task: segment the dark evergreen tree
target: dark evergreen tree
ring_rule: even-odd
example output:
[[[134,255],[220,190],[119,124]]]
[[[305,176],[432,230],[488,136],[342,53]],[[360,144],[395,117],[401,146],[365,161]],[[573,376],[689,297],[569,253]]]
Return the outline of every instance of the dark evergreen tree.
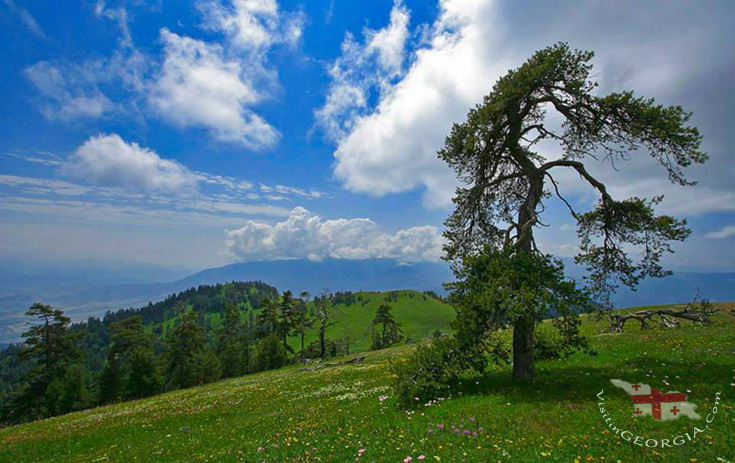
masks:
[[[292,335],[296,327],[297,311],[297,303],[294,299],[291,291],[287,290],[282,294],[280,302],[278,305],[278,333],[281,339],[284,349],[288,352],[293,352],[293,350],[288,343],[288,337]]]
[[[543,266],[540,261],[533,264],[520,254],[539,254],[533,231],[540,224],[545,200],[555,195],[566,205],[577,222],[581,246],[576,261],[589,269],[588,285],[593,297],[609,307],[609,295],[619,283],[634,288],[641,278],[667,276],[659,263],[661,255],[670,251],[670,242],[684,240],[689,234],[685,221],[666,216],[655,216],[654,207],[662,198],[641,198],[615,199],[602,182],[590,173],[585,164],[595,160],[610,161],[610,165],[628,160],[636,150],[643,149],[661,165],[672,182],[681,185],[690,185],[682,170],[693,163],[704,163],[708,157],[700,149],[701,137],[697,129],[686,124],[691,115],[678,106],[663,106],[628,91],[598,97],[591,76],[593,52],[571,50],[566,44],[558,44],[537,52],[519,68],[511,71],[499,80],[481,104],[470,110],[466,121],[454,125],[439,156],[453,168],[464,186],[458,188],[454,199],[455,211],[446,221],[447,255],[460,279],[473,274],[468,257],[485,254],[501,261],[511,259],[514,266]],[[494,305],[508,316],[513,327],[513,380],[530,380],[534,378],[534,329],[541,315],[534,303],[536,296],[526,301],[515,298]],[[600,197],[594,210],[583,213],[575,211],[561,193],[557,172],[572,170]],[[560,159],[546,160],[536,149],[541,142],[557,142],[563,153]],[[546,120],[546,110],[553,111],[564,120],[560,130]],[[482,319],[489,313],[482,311],[473,316],[479,325],[493,326],[493,320]],[[642,258],[637,263],[628,255],[631,247],[640,249]],[[552,294],[556,283],[546,287]]]
[[[142,316],[137,315],[112,324],[110,328],[111,333],[112,345],[109,351],[106,368],[103,372],[104,387],[101,387],[101,400],[131,399],[144,397],[161,392],[162,381],[156,360],[153,336],[145,332]],[[115,379],[120,384],[114,385]]]
[[[203,330],[197,319],[197,313],[188,309],[182,304],[178,306],[179,314],[178,319],[168,338],[165,342],[164,365],[166,385],[168,389],[183,388],[189,387],[198,383],[197,365],[197,358],[205,346],[205,338]]]
[[[288,361],[288,354],[277,334],[272,334],[261,339],[257,346],[256,357],[256,367],[258,371],[270,370],[279,368],[285,365]]]
[[[234,304],[226,303],[222,319],[222,325],[217,334],[217,353],[221,361],[222,373],[223,377],[233,377],[241,375],[247,371],[249,361],[248,356],[249,346],[245,326],[241,319],[241,311]]]
[[[110,354],[99,376],[99,393],[98,402],[104,404],[113,403],[119,401],[122,397],[122,393],[124,381],[120,356],[115,354]]]
[[[25,386],[11,399],[9,417],[12,421],[19,421],[42,418],[82,408],[87,402],[83,368],[81,364],[79,353],[74,343],[80,336],[70,332],[70,318],[64,315],[63,311],[41,303],[34,303],[25,314],[35,320],[28,331],[22,334],[25,342],[19,358],[33,365],[23,378]]]
[[[207,383],[216,381],[222,377],[222,365],[220,360],[215,351],[210,348],[204,348],[196,354],[194,361],[196,380],[196,384],[201,385]]]
[[[262,301],[262,307],[257,317],[257,321],[259,337],[264,337],[273,334],[279,334],[278,303],[277,298],[269,298]]]
[[[152,346],[144,345],[139,345],[132,349],[128,354],[128,373],[127,386],[125,392],[126,399],[140,398],[156,394],[161,392],[163,384],[156,355]]]
[[[87,371],[81,361],[79,359],[69,364],[62,376],[55,378],[49,387],[48,394],[48,402],[55,405],[50,407],[51,415],[56,415],[84,409],[92,404],[92,400],[88,393],[87,382],[88,384]]]
[[[400,341],[402,337],[400,325],[395,320],[391,311],[392,307],[386,304],[382,304],[377,308],[376,313],[371,326],[372,336],[371,349],[376,350],[389,347]]]

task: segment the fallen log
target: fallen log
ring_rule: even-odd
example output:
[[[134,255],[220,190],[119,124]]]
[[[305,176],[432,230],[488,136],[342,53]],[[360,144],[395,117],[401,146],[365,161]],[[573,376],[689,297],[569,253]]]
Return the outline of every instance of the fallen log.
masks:
[[[696,300],[687,304],[684,308],[679,310],[672,308],[640,310],[634,313],[628,312],[624,314],[608,314],[610,324],[609,331],[622,333],[625,323],[629,320],[637,320],[640,324],[642,330],[652,328],[651,323],[656,323],[665,328],[675,328],[680,326],[679,319],[692,321],[697,323],[708,324],[711,320],[711,316],[717,312],[709,301],[704,300],[698,302]]]

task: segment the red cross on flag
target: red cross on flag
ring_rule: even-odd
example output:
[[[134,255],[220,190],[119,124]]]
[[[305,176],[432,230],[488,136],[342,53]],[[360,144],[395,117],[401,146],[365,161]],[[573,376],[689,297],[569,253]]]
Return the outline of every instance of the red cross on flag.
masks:
[[[701,416],[697,414],[695,410],[697,405],[690,403],[686,401],[686,394],[680,393],[675,391],[666,393],[662,393],[658,390],[646,384],[638,383],[633,384],[617,379],[612,379],[611,382],[615,386],[624,390],[630,395],[633,402],[634,409],[633,413],[635,417],[649,415],[658,420],[672,420],[677,419],[682,416],[686,416],[693,419],[701,419]]]

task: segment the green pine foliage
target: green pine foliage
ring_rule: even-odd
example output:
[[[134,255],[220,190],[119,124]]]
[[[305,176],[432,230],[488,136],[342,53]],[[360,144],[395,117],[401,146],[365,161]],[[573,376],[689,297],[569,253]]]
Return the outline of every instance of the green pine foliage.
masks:
[[[26,313],[33,321],[28,331],[23,333],[24,343],[18,357],[32,365],[22,378],[21,386],[13,393],[3,412],[4,418],[9,421],[19,421],[43,418],[84,408],[88,400],[86,389],[85,374],[75,342],[79,336],[70,331],[70,318],[64,315],[62,311],[40,303],[34,303]]]
[[[200,356],[205,347],[205,336],[204,329],[198,320],[197,313],[187,309],[181,304],[179,310],[180,310],[177,322],[165,341],[164,360],[165,385],[167,389],[173,389],[190,387],[200,383],[200,369],[203,365],[201,361]]]
[[[383,303],[376,311],[375,317],[372,322],[372,342],[371,349],[376,350],[389,347],[399,342],[402,338],[402,329],[393,316],[391,306]]]
[[[234,304],[226,304],[221,326],[217,334],[217,354],[220,359],[223,377],[233,377],[242,375],[248,371],[250,363],[250,343],[246,331],[246,327],[242,320],[242,313]]]

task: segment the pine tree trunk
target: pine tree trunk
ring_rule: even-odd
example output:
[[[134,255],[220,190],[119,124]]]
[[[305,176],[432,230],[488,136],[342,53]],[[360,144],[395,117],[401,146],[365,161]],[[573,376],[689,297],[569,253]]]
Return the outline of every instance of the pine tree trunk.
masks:
[[[534,308],[529,307],[527,313],[520,316],[514,323],[513,336],[513,368],[512,377],[514,381],[530,381],[535,378],[533,353],[534,343],[535,319],[533,315]],[[532,171],[529,175],[530,188],[525,201],[519,212],[519,218],[518,223],[521,228],[517,245],[520,252],[533,253],[533,226],[536,220],[536,208],[543,192],[543,177]]]
[[[529,381],[534,379],[535,375],[534,369],[533,348],[533,339],[535,322],[533,316],[527,315],[520,318],[515,322],[513,330],[513,364],[512,379],[515,381]]]

